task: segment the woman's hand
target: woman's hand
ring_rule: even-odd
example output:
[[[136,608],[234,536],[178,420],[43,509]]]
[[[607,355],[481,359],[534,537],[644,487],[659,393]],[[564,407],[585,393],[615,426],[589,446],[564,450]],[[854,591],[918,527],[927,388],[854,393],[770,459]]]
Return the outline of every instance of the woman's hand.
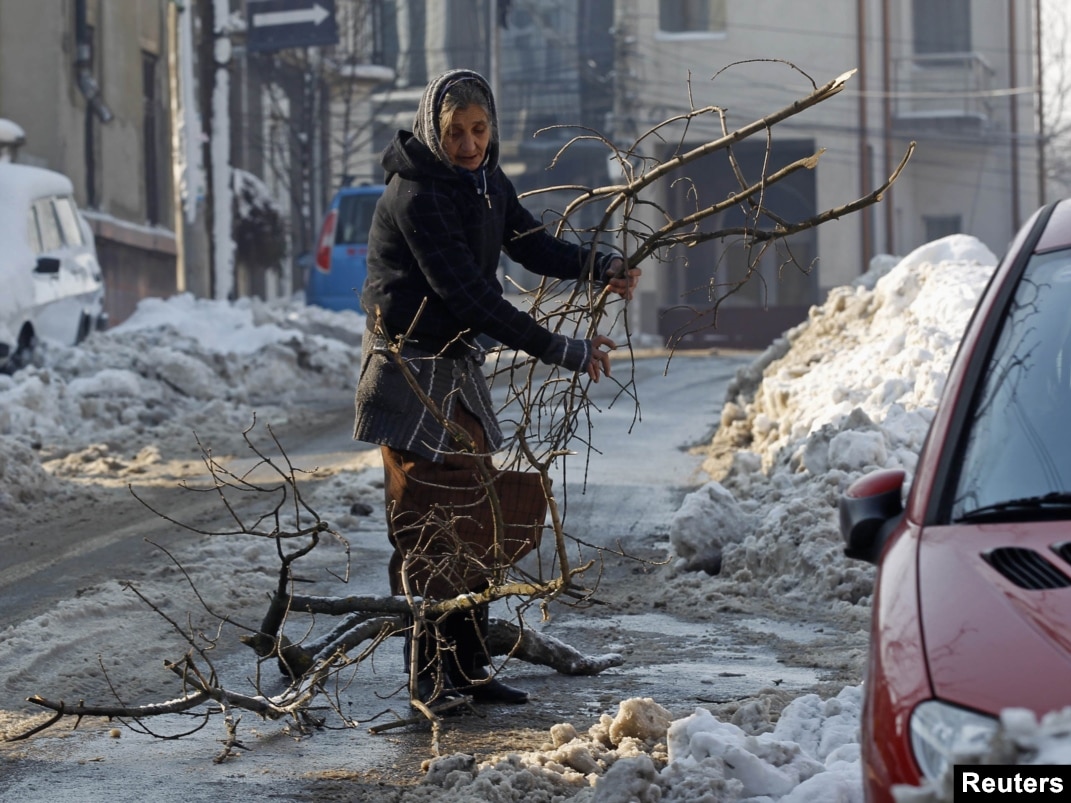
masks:
[[[609,351],[616,348],[615,342],[605,336],[595,335],[591,340],[591,357],[586,371],[593,382],[599,382],[600,371],[607,376],[611,375]],[[607,350],[601,350],[604,345]]]
[[[638,268],[631,268],[626,271],[626,263],[621,257],[615,257],[611,261],[606,271],[608,289],[627,300],[633,298],[633,290],[637,285],[642,271]]]

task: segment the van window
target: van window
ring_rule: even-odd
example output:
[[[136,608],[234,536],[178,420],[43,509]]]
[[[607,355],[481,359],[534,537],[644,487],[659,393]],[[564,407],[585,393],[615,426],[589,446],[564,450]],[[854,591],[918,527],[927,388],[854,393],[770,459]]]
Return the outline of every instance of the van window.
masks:
[[[60,249],[63,243],[58,222],[50,198],[42,198],[34,202],[33,209],[40,237],[41,250],[46,253]]]
[[[345,195],[340,199],[338,219],[336,225],[336,245],[346,245],[367,244],[373,213],[379,196],[372,194],[360,194],[358,195]]]
[[[68,196],[54,198],[54,203],[57,216],[64,241],[70,246],[80,246],[85,244],[75,205],[73,199]]]
[[[29,244],[31,249],[35,255],[40,254],[42,250],[40,235],[37,223],[35,210],[31,207],[28,211],[27,218],[27,235]]]

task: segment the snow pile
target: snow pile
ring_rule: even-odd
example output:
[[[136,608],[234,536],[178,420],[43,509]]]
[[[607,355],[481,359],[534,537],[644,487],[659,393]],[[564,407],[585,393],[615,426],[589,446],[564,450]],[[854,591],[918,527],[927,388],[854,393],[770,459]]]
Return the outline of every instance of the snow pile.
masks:
[[[671,541],[681,570],[720,571],[718,588],[740,594],[771,594],[812,604],[859,603],[871,594],[872,568],[844,557],[836,519],[837,499],[844,488],[861,474],[880,468],[904,468],[910,478],[960,338],[979,296],[998,260],[975,238],[957,234],[920,247],[878,278],[866,277],[854,286],[833,289],[826,301],[736,378],[722,412],[721,425],[710,446],[709,472],[722,478],[691,495],[672,524]],[[719,466],[716,457],[730,455],[727,465]]]
[[[613,801],[680,803],[708,800],[728,803],[751,800],[794,802],[861,799],[857,731],[861,695],[858,687],[851,687],[829,701],[807,694],[790,703],[770,732],[752,736],[735,724],[718,721],[709,711],[698,707],[692,715],[673,722],[668,711],[649,698],[632,698],[620,702],[616,716],[605,714],[586,733],[580,734],[569,724],[551,728],[552,742],[539,751],[496,758],[477,764],[472,756],[452,755],[431,763],[423,783],[444,790],[433,799],[460,803],[475,800],[516,801],[568,800],[577,803],[609,803]],[[432,799],[415,793],[405,800]]]
[[[29,448],[46,460],[89,449],[94,453],[81,462],[108,456],[102,467],[114,473],[133,460],[146,460],[145,447],[170,443],[187,455],[198,453],[193,433],[209,444],[232,444],[250,424],[250,406],[263,418],[279,421],[296,414],[294,398],[311,399],[327,393],[352,393],[359,364],[363,318],[355,313],[333,313],[294,301],[269,303],[247,298],[234,303],[195,299],[187,294],[168,299],[144,299],[130,319],[104,333],[94,333],[81,347],[47,350],[39,365],[10,376],[0,375],[0,465],[18,469],[4,472],[5,484],[0,494],[0,512],[16,512],[17,506],[41,499],[48,486]]]
[[[0,440],[0,475],[3,479],[0,489],[0,512],[20,510],[49,498],[54,498],[62,485],[44,470],[35,452],[27,446],[13,440]]]

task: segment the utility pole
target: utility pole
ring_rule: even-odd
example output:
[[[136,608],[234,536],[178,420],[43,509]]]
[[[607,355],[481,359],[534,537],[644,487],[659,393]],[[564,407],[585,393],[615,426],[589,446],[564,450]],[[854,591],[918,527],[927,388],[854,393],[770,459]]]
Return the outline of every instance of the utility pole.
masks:
[[[489,0],[488,16],[489,32],[489,53],[488,80],[497,105],[500,101],[500,85],[500,54],[501,40],[499,22],[499,0]]]
[[[210,179],[212,201],[213,297],[218,300],[232,299],[238,294],[235,272],[235,245],[233,237],[233,197],[230,145],[230,64],[233,50],[228,28],[229,0],[213,0],[213,18],[212,37],[214,76],[211,99],[212,134],[208,143],[212,156]]]
[[[1043,205],[1046,201],[1046,162],[1045,158],[1046,144],[1046,132],[1044,110],[1044,91],[1045,87],[1043,76],[1044,55],[1043,51],[1042,0],[1035,0],[1035,32],[1037,91],[1037,124],[1038,130],[1037,143],[1038,175],[1038,203]]]
[[[169,85],[172,140],[173,192],[174,221],[177,252],[175,285],[178,292],[189,292],[199,297],[209,296],[211,281],[205,214],[206,191],[203,168],[201,115],[198,102],[197,73],[198,54],[194,39],[194,10],[191,3],[181,7],[176,3],[169,3],[167,16]]]

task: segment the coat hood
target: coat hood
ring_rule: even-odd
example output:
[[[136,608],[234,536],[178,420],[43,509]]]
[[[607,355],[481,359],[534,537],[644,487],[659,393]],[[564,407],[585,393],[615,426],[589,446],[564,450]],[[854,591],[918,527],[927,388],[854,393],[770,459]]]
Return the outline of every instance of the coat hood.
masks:
[[[460,81],[471,81],[477,84],[486,98],[492,131],[492,136],[487,148],[486,159],[484,167],[489,174],[498,166],[499,152],[498,121],[495,100],[489,84],[479,73],[466,69],[454,69],[446,72],[431,80],[423,92],[413,124],[413,134],[417,140],[424,144],[440,162],[452,169],[451,163],[440,143],[441,135],[439,124],[443,96],[448,88]]]

